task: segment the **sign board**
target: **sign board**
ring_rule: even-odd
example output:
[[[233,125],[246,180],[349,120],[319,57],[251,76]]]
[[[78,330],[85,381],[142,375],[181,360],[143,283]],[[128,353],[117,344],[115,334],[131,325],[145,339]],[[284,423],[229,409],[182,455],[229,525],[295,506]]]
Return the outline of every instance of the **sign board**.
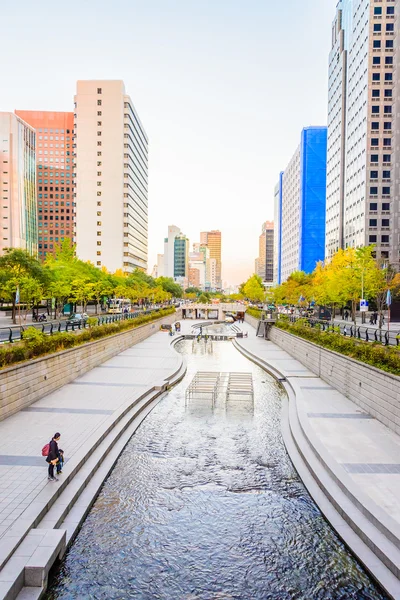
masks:
[[[360,302],[360,312],[367,312],[368,310],[368,301],[364,299],[361,299]]]

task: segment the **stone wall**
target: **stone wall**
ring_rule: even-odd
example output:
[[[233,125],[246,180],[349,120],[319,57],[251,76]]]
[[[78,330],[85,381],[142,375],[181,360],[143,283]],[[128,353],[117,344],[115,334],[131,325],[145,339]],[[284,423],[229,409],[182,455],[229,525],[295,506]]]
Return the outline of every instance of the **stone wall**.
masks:
[[[298,360],[306,367],[363,409],[400,435],[400,378],[332,351],[323,348],[277,328],[273,327],[270,334],[270,340]]]
[[[161,324],[171,324],[180,318],[182,314],[178,311],[161,319],[115,335],[111,336],[70,349],[5,369],[0,371],[0,421],[28,406],[50,393],[75,379],[123,351],[158,332]]]
[[[245,318],[245,322],[249,323],[252,326],[257,330],[257,328],[259,320],[256,318],[247,314],[247,312],[246,311]]]

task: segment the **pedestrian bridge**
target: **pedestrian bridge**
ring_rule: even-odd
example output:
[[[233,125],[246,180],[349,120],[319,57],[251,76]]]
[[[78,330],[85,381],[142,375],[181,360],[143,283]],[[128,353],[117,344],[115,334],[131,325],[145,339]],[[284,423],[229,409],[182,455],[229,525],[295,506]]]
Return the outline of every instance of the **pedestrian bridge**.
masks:
[[[182,317],[189,319],[206,319],[223,321],[228,313],[232,313],[233,315],[244,316],[247,309],[247,306],[237,303],[222,303],[216,304],[190,303],[182,304]]]

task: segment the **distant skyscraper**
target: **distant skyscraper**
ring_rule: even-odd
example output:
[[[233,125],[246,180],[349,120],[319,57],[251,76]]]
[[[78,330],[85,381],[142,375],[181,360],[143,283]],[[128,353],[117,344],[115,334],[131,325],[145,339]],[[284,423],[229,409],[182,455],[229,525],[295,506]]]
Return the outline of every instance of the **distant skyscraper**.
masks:
[[[36,136],[34,128],[13,113],[0,112],[0,192],[1,196],[0,213],[0,254],[7,248],[19,248],[26,249],[31,255],[37,255],[38,249],[37,209],[36,196],[36,158],[35,154]]]
[[[341,0],[338,4],[332,30],[332,42],[329,65],[328,150],[327,167],[326,257],[330,258],[339,248],[354,247],[376,244],[377,258],[389,259],[392,264],[399,264],[399,197],[395,193],[396,143],[394,139],[396,62],[395,57],[399,47],[398,23],[400,4],[399,0],[385,0],[379,3],[368,0]]]
[[[208,247],[210,251],[210,260],[215,259],[215,277],[214,279],[215,285],[211,284],[212,287],[218,289],[222,289],[222,271],[221,248],[221,232],[217,230],[213,230],[208,232],[202,232],[200,235],[200,244]]]
[[[189,280],[189,239],[181,232],[180,228],[173,225],[168,226],[168,237],[164,239],[164,261],[163,268],[164,276],[167,277],[172,278],[182,285],[187,287]]]
[[[309,273],[313,271],[317,262],[324,259],[325,241],[326,176],[327,127],[309,127],[302,130],[300,145],[282,176],[281,223],[280,245],[281,261],[281,280],[285,281],[293,271],[300,270]]]
[[[73,140],[73,129],[74,117],[72,112],[23,111],[17,109],[16,114],[36,130],[36,183],[38,214],[38,239],[39,257],[44,259],[48,253],[52,254],[55,247],[65,239],[74,240],[74,219]]]
[[[262,233],[259,238],[259,256],[256,262],[256,272],[264,282],[271,284],[273,283],[274,273],[274,223],[268,221],[262,224]]]
[[[147,271],[148,239],[148,139],[137,113],[122,81],[78,81],[75,99],[76,189],[76,233],[77,251],[79,258],[91,261],[99,267],[105,266],[110,271],[121,269],[125,272],[131,272],[137,268]]]
[[[181,235],[181,231],[180,228],[173,225],[169,225],[168,228],[168,236],[164,240],[164,269],[163,269],[165,277],[174,278],[175,270],[174,272],[175,263],[174,259],[175,255],[175,247],[174,243],[177,236]]]

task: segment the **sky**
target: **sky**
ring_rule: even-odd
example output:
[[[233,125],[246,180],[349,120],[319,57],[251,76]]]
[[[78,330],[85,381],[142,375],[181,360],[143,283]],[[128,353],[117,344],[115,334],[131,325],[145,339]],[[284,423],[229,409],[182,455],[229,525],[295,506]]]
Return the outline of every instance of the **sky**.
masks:
[[[262,223],[273,218],[274,185],[299,144],[303,126],[326,125],[328,58],[336,0],[160,0],[71,0],[67,2],[16,0],[2,6],[2,48],[2,81],[0,88],[0,112],[18,109],[71,111],[77,79],[123,79],[149,137],[149,271],[156,262],[157,253],[162,253],[168,225],[177,225],[194,242],[199,241],[200,232],[219,228],[222,232],[223,260],[223,280],[237,285],[253,273]]]

